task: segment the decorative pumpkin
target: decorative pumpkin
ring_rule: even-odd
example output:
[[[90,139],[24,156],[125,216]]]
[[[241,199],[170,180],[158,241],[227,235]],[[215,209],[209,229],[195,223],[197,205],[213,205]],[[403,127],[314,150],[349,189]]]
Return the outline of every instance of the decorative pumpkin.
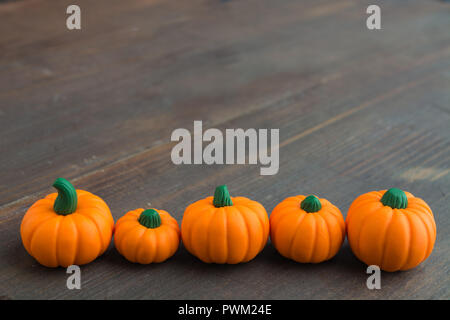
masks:
[[[156,263],[162,262],[171,257],[178,249],[180,238],[180,230],[177,222],[167,211],[152,209],[145,210],[141,208],[129,212],[119,219],[115,226],[114,239],[115,246],[119,253],[131,262],[143,264]]]
[[[271,240],[274,246],[281,255],[292,260],[303,263],[319,263],[330,259],[335,256],[341,247],[345,237],[345,224],[343,216],[338,208],[325,199],[320,199],[313,195],[306,196],[302,195],[287,198],[276,206],[270,216]]]
[[[200,200],[188,206],[185,211],[182,222],[181,232],[184,245],[189,252],[204,262],[208,263],[233,264],[250,261],[265,247],[269,234],[269,222],[266,210],[260,203],[244,197],[230,197],[227,187],[223,185],[216,188],[214,196]]]
[[[59,194],[53,193],[34,203],[27,211],[22,221],[20,231],[23,244],[28,253],[32,256],[41,264],[48,267],[55,267],[59,266],[66,267],[70,265],[81,265],[91,262],[99,256],[106,250],[110,243],[114,226],[114,220],[107,205],[101,198],[83,190],[76,190],[69,181],[62,178],[57,178],[53,185],[57,190]]]
[[[425,260],[431,254],[436,238],[436,227],[432,211],[422,199],[415,197],[410,193],[396,188],[392,188],[388,190],[374,191],[359,196],[350,206],[346,220],[348,238],[351,249],[358,259],[369,265],[377,265],[383,270],[391,272],[401,270],[407,270],[415,267]]]

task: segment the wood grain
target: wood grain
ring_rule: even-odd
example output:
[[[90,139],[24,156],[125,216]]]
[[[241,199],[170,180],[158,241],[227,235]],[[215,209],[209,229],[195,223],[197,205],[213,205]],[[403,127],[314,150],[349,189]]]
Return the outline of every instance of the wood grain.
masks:
[[[450,299],[449,259],[450,249],[449,189],[450,185],[450,5],[437,1],[382,2],[382,31],[368,31],[365,26],[367,1],[189,1],[77,1],[82,9],[82,31],[68,31],[65,27],[67,1],[25,0],[0,4],[0,173],[2,178],[0,186],[0,296],[4,298],[60,299],[71,298],[177,299],[181,298],[328,299]],[[382,274],[382,290],[367,290],[365,266],[354,257],[346,243],[334,260],[317,265],[296,264],[279,256],[270,243],[253,262],[235,266],[205,265],[181,249],[164,264],[145,266],[131,265],[112,248],[94,262],[82,267],[82,290],[66,290],[66,270],[41,268],[23,249],[19,233],[20,222],[29,205],[51,191],[50,185],[58,175],[70,179],[79,188],[98,194],[106,200],[116,220],[128,210],[152,205],[170,211],[180,223],[186,205],[212,193],[216,184],[227,184],[232,195],[244,195],[261,202],[269,213],[283,198],[295,194],[314,193],[329,199],[345,213],[353,199],[363,192],[397,186],[425,199],[434,211],[439,237],[431,257],[418,268],[407,272]],[[259,176],[259,165],[173,165],[170,159],[172,130],[182,127],[192,130],[194,120],[202,120],[205,128],[280,128],[280,170],[276,176]]]

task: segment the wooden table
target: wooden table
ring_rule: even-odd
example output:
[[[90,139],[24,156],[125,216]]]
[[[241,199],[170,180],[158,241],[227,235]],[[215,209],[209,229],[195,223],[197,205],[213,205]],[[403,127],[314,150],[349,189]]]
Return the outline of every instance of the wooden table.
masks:
[[[0,243],[0,294],[3,299],[32,298],[164,299],[168,298],[335,299],[450,298],[450,205],[450,4],[440,1],[377,1],[382,10],[382,30],[370,31],[366,26],[368,0],[257,1],[77,0],[82,12],[82,30],[69,31],[66,27],[66,7],[74,1],[21,0],[0,3]],[[437,243],[428,261],[408,272],[382,273],[382,290],[366,289],[366,266],[355,258],[346,242],[335,259],[318,265],[303,265],[282,258],[270,244],[252,262],[239,265],[207,265],[194,258],[181,246],[175,256],[163,264],[139,266],[128,262],[111,246],[105,254],[82,269],[82,290],[67,290],[65,268],[51,269],[40,266],[23,248],[18,230],[22,217],[31,203],[51,192],[54,179],[61,176],[71,180],[75,186],[103,196],[116,220],[130,209],[152,206],[169,210],[180,223],[185,206],[212,193],[216,185],[227,184],[232,194],[246,196],[262,202],[269,213],[279,201],[290,195],[314,193],[327,198],[341,208],[344,215],[353,199],[363,192],[397,186],[425,199],[434,211],[438,229]],[[171,160],[171,132],[177,128],[193,129],[193,120],[202,120],[204,128],[280,128],[280,171],[274,176],[260,176],[259,165],[174,165]]]

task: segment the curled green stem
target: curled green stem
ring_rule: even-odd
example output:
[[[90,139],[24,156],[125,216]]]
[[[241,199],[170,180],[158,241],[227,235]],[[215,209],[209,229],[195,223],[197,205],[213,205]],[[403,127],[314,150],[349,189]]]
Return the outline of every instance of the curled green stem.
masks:
[[[52,186],[58,190],[58,195],[54,203],[53,207],[55,212],[61,215],[67,215],[72,213],[76,211],[77,207],[77,194],[76,190],[71,183],[67,180],[63,178],[57,178]]]

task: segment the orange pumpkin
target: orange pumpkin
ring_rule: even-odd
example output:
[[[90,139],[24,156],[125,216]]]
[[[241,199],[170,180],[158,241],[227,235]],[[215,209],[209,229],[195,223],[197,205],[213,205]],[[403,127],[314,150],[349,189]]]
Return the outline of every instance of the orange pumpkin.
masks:
[[[227,186],[218,186],[215,191],[214,197],[207,197],[188,206],[185,211],[182,222],[181,232],[184,245],[189,252],[204,262],[208,263],[233,264],[250,261],[265,247],[269,234],[269,222],[266,210],[260,203],[244,197],[230,197]]]
[[[101,198],[83,190],[76,190],[69,181],[59,177],[52,185],[58,190],[58,194],[53,193],[38,201],[29,208],[22,221],[20,231],[23,244],[28,253],[32,256],[41,264],[48,267],[55,267],[59,266],[66,267],[70,265],[81,265],[91,262],[99,256],[106,250],[110,243],[114,226],[114,220],[107,205]]]
[[[431,254],[436,238],[436,227],[432,211],[422,199],[415,197],[410,193],[396,188],[392,188],[388,190],[374,191],[359,196],[350,206],[346,220],[348,240],[351,248],[356,257],[368,265],[377,265],[383,270],[391,272],[401,270],[407,270],[415,267],[425,260]]]
[[[320,199],[313,195],[306,196],[302,195],[287,198],[276,206],[270,216],[271,238],[272,243],[279,253],[285,257],[301,263],[317,263],[325,261],[335,256],[341,247],[345,237],[345,224],[343,216],[338,208],[325,199]]]
[[[171,257],[178,249],[180,238],[180,231],[177,221],[167,212],[163,210],[150,209],[146,210],[141,208],[129,212],[120,218],[116,224],[114,235],[114,240],[115,246],[119,253],[131,262],[143,264],[156,263],[162,262]]]

